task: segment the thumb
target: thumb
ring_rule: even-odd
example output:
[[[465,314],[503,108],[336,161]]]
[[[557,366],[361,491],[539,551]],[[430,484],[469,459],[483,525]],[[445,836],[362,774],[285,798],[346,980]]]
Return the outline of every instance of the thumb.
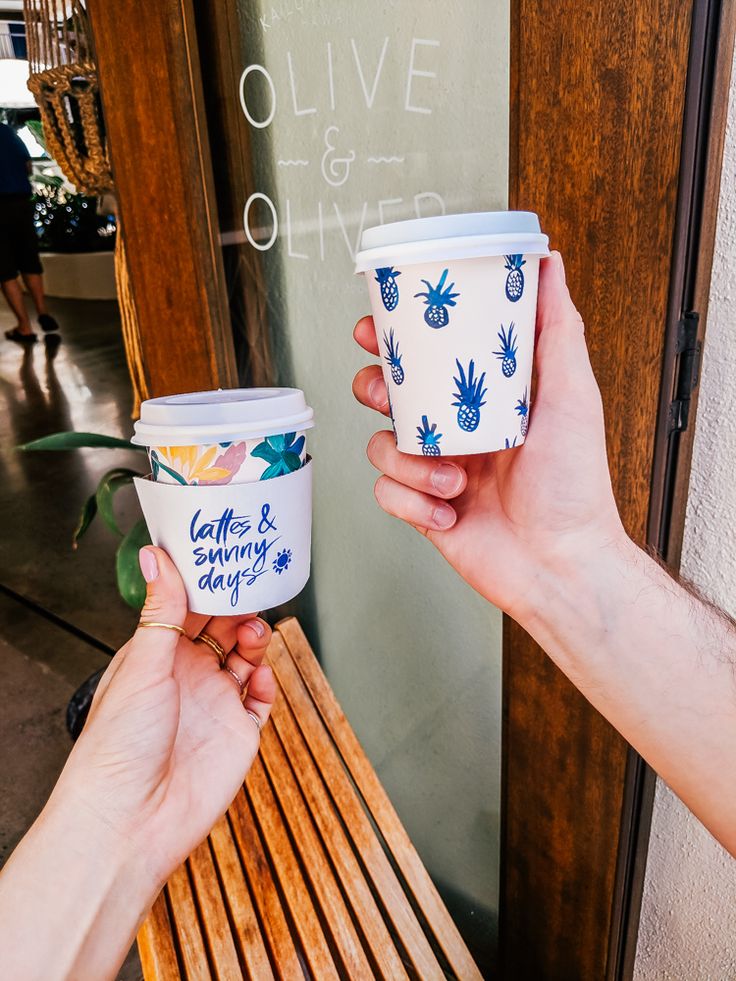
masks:
[[[538,381],[537,398],[567,401],[576,394],[591,397],[597,387],[590,363],[584,332],[583,321],[571,298],[566,283],[563,261],[559,252],[552,252],[549,258],[542,260],[540,267],[536,331],[537,331],[535,364]]]
[[[139,551],[139,564],[147,586],[146,600],[141,613],[139,626],[134,636],[130,653],[139,652],[141,656],[172,661],[181,634],[169,627],[183,627],[187,613],[187,598],[183,582],[174,564],[164,550],[151,546],[146,546]],[[145,624],[165,624],[169,626],[142,626]]]

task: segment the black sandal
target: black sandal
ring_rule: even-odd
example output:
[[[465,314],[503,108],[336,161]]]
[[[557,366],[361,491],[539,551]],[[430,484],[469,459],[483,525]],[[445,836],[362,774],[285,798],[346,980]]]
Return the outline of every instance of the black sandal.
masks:
[[[15,328],[5,331],[5,337],[9,340],[24,344],[31,344],[37,342],[37,335],[34,333],[27,334],[20,331],[19,327],[16,326]]]
[[[47,333],[59,330],[59,325],[55,318],[47,314],[43,314],[38,317],[38,322],[44,332]]]

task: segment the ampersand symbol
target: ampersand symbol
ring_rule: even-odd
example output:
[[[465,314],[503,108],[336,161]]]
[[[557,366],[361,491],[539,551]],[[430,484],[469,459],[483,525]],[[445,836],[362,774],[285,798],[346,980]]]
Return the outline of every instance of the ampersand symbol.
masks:
[[[346,157],[331,156],[337,147],[330,141],[331,133],[339,133],[339,127],[332,125],[325,130],[324,140],[326,149],[321,162],[322,175],[327,183],[334,187],[340,186],[346,182],[349,176],[350,167],[356,156],[352,149]]]

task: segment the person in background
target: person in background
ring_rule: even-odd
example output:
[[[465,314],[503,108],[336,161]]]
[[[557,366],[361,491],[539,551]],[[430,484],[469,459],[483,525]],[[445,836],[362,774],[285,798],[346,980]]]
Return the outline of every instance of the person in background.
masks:
[[[27,148],[9,125],[2,123],[0,127],[0,287],[7,302],[17,319],[17,324],[5,332],[6,338],[22,344],[34,344],[38,338],[32,329],[25,304],[20,280],[21,276],[36,309],[39,324],[44,332],[58,331],[58,323],[47,311],[43,287],[42,269],[33,217],[34,211],[31,196],[32,191],[30,182],[31,162]]]

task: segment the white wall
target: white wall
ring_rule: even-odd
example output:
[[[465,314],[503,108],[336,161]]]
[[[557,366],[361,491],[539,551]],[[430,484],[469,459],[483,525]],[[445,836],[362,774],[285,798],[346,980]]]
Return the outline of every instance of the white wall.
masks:
[[[736,483],[733,478],[736,461],[736,240],[736,63],[732,84],[707,329],[682,564],[682,574],[695,583],[705,595],[732,615],[736,615]],[[685,981],[723,981],[736,977],[736,863],[715,841],[664,783],[658,780],[635,968],[635,981],[674,979]]]

